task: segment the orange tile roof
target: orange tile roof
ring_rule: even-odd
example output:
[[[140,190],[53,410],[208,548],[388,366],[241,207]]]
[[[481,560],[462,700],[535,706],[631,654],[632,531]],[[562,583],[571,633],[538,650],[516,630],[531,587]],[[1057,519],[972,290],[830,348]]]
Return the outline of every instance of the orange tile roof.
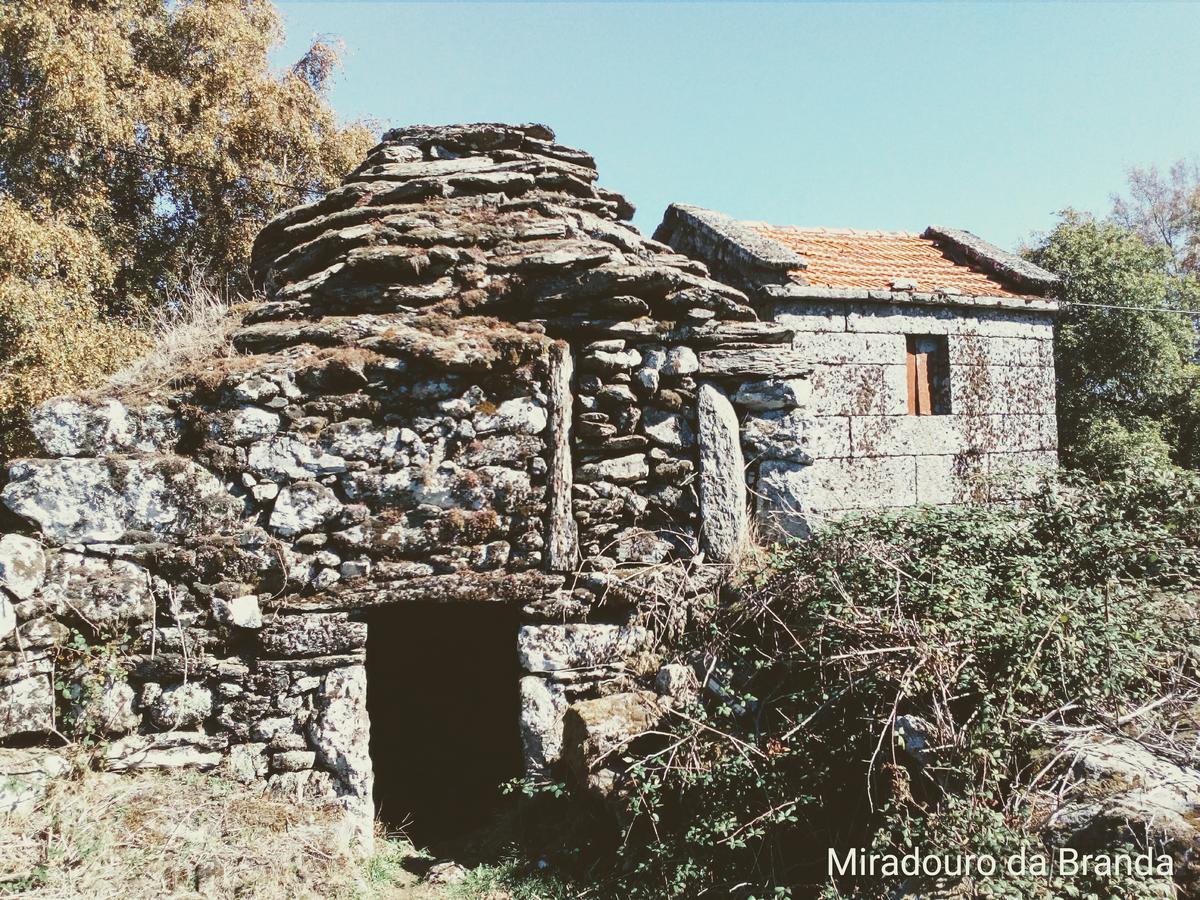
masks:
[[[755,231],[792,249],[807,260],[808,267],[790,272],[797,281],[819,287],[891,290],[895,279],[908,279],[916,282],[916,292],[931,292],[945,288],[955,288],[964,295],[1011,297],[1023,296],[1007,290],[1000,281],[972,265],[955,261],[946,256],[934,241],[912,233],[776,226],[759,223],[744,223]]]

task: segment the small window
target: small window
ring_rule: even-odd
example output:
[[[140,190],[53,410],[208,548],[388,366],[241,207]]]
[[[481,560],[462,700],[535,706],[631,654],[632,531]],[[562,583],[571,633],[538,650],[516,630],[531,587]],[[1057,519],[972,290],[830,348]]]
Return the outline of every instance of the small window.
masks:
[[[912,415],[950,415],[949,369],[947,339],[944,335],[907,335],[908,412]]]

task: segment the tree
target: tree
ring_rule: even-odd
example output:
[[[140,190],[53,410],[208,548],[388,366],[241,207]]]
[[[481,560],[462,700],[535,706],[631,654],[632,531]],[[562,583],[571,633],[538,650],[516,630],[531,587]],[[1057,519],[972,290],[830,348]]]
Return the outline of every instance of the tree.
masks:
[[[1163,175],[1156,166],[1131,168],[1128,174],[1128,198],[1114,197],[1113,220],[1138,233],[1148,244],[1165,246],[1171,253],[1174,269],[1177,273],[1190,273],[1200,278],[1200,166],[1180,159]]]
[[[364,125],[339,126],[325,93],[338,53],[326,42],[316,42],[296,65],[281,74],[272,71],[268,54],[282,36],[276,11],[265,0],[8,0],[0,8],[0,458],[19,447],[18,427],[29,405],[52,394],[88,386],[129,356],[147,314],[195,277],[226,292],[249,290],[245,268],[254,234],[270,216],[333,186],[360,159],[374,138]]]
[[[1059,428],[1064,463],[1100,471],[1112,469],[1122,459],[1146,458],[1165,439],[1177,463],[1194,465],[1192,446],[1200,394],[1196,389],[1198,368],[1192,363],[1196,339],[1189,316],[1167,310],[1200,309],[1200,290],[1194,278],[1176,273],[1172,252],[1165,245],[1148,243],[1139,233],[1115,222],[1102,222],[1068,209],[1055,229],[1028,254],[1033,261],[1063,277],[1060,299],[1064,302],[1056,338],[1056,358]]]

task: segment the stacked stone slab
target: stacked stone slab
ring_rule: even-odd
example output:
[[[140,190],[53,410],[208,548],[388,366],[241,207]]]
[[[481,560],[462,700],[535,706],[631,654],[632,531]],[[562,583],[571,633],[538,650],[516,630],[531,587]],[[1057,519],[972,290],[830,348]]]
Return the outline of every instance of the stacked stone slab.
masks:
[[[57,398],[36,411],[32,425],[45,454],[11,464],[2,502],[30,524],[29,534],[0,536],[0,741],[49,731],[65,714],[108,736],[111,767],[184,766],[218,769],[276,791],[369,814],[372,782],[364,661],[369,612],[380,605],[416,602],[509,603],[521,610],[522,625],[510,639],[523,667],[521,724],[529,773],[546,774],[561,766],[564,715],[593,743],[603,709],[646,711],[647,696],[694,692],[695,676],[664,663],[662,647],[686,628],[748,541],[751,487],[761,493],[798,472],[824,472],[867,440],[858,425],[891,412],[873,331],[862,327],[882,301],[844,302],[827,312],[738,275],[748,266],[777,287],[790,258],[784,248],[752,238],[712,243],[716,281],[704,262],[644,237],[627,223],[632,206],[599,185],[591,156],[557,144],[546,127],[482,124],[393,130],[341,187],[268,223],[256,242],[251,270],[266,299],[250,308],[232,339],[238,354],[197,366],[196,373],[140,398]],[[97,653],[70,648],[76,631],[95,647],[118,645],[125,673],[96,667]],[[829,486],[864,507],[873,497],[857,473]],[[856,367],[880,383],[869,396],[848,389],[845,371]],[[902,434],[871,437],[873,448],[900,447],[912,465]],[[55,695],[54,682],[89,685],[79,696]],[[818,335],[813,322],[836,322],[839,335]]]

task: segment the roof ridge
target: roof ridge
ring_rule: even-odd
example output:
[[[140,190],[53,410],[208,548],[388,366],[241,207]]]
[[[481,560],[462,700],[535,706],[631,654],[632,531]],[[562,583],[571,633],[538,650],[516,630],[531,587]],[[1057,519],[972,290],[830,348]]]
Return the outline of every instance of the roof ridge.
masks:
[[[850,236],[924,238],[921,233],[901,230],[861,229],[844,227],[781,225],[755,220],[743,220],[742,224],[755,229],[760,228],[779,231],[788,231],[806,234],[824,234],[832,236]]]

